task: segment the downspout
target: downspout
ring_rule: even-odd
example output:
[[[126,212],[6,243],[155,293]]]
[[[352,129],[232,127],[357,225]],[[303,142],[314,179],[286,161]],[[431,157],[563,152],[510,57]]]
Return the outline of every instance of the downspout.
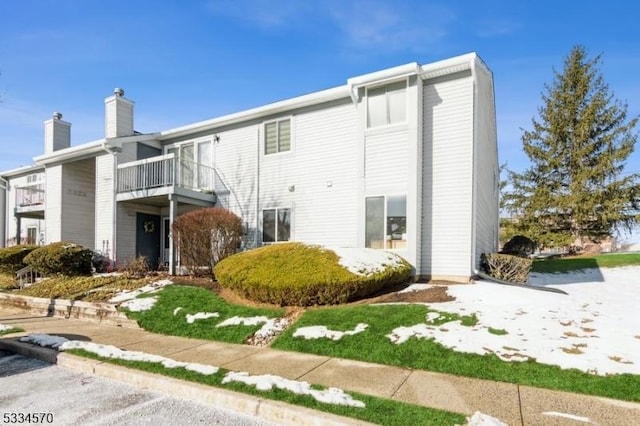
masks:
[[[255,215],[255,223],[256,223],[254,235],[255,247],[259,247],[259,241],[260,231],[259,233],[260,215],[259,190],[260,184],[260,160],[261,150],[260,129],[260,125],[258,125],[257,132],[257,141],[256,158],[255,181],[256,194]]]
[[[112,179],[113,183],[112,222],[112,268],[115,267],[116,260],[117,236],[117,202],[115,198],[117,190],[117,156],[118,148],[114,147],[108,145],[106,138],[102,143],[101,146],[102,149],[113,156],[113,166]]]
[[[0,234],[0,247],[5,247],[6,243],[6,235],[8,230],[9,206],[9,181],[0,176],[0,185],[1,183],[0,189],[3,189],[5,191],[4,195],[3,218],[3,222],[0,229],[1,233]]]

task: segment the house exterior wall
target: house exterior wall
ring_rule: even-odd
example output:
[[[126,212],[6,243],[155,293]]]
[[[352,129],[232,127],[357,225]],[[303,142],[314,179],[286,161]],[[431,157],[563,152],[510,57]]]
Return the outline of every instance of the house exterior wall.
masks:
[[[61,202],[61,229],[60,240],[71,241],[92,249],[95,245],[95,158],[83,160],[62,165]]]
[[[4,234],[0,242],[6,246],[13,245],[16,243],[17,227],[17,221],[15,216],[16,198],[16,188],[27,185],[29,177],[35,174],[40,174],[44,180],[44,175],[41,170],[37,170],[28,172],[24,174],[12,177],[7,180],[9,184],[9,189],[5,194],[4,190],[0,189],[0,206],[2,210],[0,214],[5,219],[2,223]],[[44,242],[45,221],[40,219],[22,217],[21,220],[21,244],[27,243],[28,228],[35,228],[37,237],[36,243]]]
[[[45,180],[46,196],[45,219],[47,223],[45,235],[45,243],[48,244],[53,242],[62,241],[63,237],[62,228],[62,190],[63,164],[48,165],[45,170],[46,176]]]
[[[425,82],[424,95],[423,185],[422,264],[420,274],[434,278],[453,279],[468,279],[470,271],[472,241],[471,234],[472,228],[473,174],[473,80],[469,71]]]
[[[158,207],[128,202],[126,203],[118,203],[117,208],[117,225],[116,230],[117,236],[116,257],[118,265],[123,265],[137,257],[136,248],[136,213],[144,213],[161,216],[161,209]]]
[[[110,259],[114,260],[114,235],[115,195],[115,155],[105,152],[96,157],[95,174],[95,241],[94,250]]]
[[[481,254],[498,251],[498,242],[499,222],[498,218],[499,200],[499,165],[498,160],[493,85],[491,75],[481,66],[477,66],[475,70],[475,94],[474,121],[475,125],[474,150],[474,190],[475,198],[474,221],[475,250],[473,261],[473,268],[479,268]]]

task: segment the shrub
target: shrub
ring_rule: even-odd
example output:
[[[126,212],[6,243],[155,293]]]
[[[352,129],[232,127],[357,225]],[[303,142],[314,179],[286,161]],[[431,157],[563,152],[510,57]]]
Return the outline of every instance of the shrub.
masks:
[[[30,253],[38,247],[34,245],[17,245],[0,249],[0,273],[8,273],[13,274],[25,267],[24,258]]]
[[[36,249],[24,258],[24,262],[35,270],[44,275],[54,275],[58,274],[68,276],[91,275],[93,252],[75,243],[62,241],[50,244]]]
[[[202,274],[212,274],[214,266],[223,259],[237,252],[241,242],[243,233],[241,219],[233,213],[225,209],[215,207],[195,210],[184,214],[175,219],[172,230],[180,255],[180,264],[187,268],[191,274],[197,275]]]
[[[536,243],[528,237],[521,235],[514,236],[503,246],[502,253],[517,256],[524,257],[528,257],[533,254],[536,248]]]
[[[386,256],[385,260],[377,265],[377,270],[368,269],[364,266],[353,272],[340,264],[341,258],[331,249],[299,243],[282,243],[263,247],[236,254],[221,261],[215,266],[215,274],[220,285],[255,301],[284,305],[304,306],[342,303],[371,294],[387,286],[408,282],[412,268],[404,259],[392,253],[369,249],[339,249],[343,250],[358,250],[358,255]]]
[[[141,278],[151,271],[151,265],[147,257],[143,256],[139,256],[134,259],[130,260],[123,265],[119,269],[125,274],[130,277]]]
[[[524,284],[527,282],[529,273],[532,267],[533,262],[531,259],[500,253],[486,253],[481,255],[481,265],[485,272],[492,277],[505,281],[520,284]]]

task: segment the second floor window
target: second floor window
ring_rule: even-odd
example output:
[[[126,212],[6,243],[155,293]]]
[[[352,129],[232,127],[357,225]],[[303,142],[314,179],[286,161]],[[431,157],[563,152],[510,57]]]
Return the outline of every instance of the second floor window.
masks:
[[[289,151],[291,148],[291,119],[283,119],[265,123],[265,154],[272,154],[280,152]]]
[[[383,86],[367,89],[367,126],[368,128],[406,122],[406,81],[401,81]]]

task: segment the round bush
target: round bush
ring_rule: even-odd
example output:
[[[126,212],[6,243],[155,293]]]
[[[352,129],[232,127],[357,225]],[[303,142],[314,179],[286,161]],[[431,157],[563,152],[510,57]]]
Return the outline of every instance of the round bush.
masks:
[[[24,258],[24,262],[35,270],[46,276],[59,274],[68,276],[91,275],[92,269],[92,262],[93,252],[75,243],[62,241],[50,244],[36,249]]]
[[[344,303],[373,293],[387,286],[407,282],[411,276],[412,267],[407,261],[395,254],[383,251],[370,249],[332,249],[324,247],[299,243],[284,243],[271,245],[235,254],[219,262],[215,268],[215,275],[220,285],[236,292],[251,300],[273,304],[302,306]]]
[[[502,253],[507,254],[523,257],[527,257],[533,254],[536,248],[536,243],[528,237],[521,235],[517,235],[513,237],[503,246]]]
[[[0,272],[5,273],[10,273],[12,274],[25,267],[24,258],[30,253],[38,247],[34,245],[17,245],[0,249]]]

